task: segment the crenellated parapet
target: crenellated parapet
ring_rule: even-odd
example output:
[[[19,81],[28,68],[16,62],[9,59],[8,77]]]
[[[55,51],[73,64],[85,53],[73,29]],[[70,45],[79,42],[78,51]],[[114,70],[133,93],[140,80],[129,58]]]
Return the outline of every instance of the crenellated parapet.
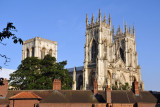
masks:
[[[101,18],[102,20],[101,15],[101,11],[99,8],[99,15],[97,19],[96,20],[95,22],[94,18],[94,14],[92,14],[91,20],[90,24],[88,18],[88,13],[86,16],[86,29],[90,29],[101,26],[101,25],[107,28],[111,28],[111,18],[109,13],[108,24],[107,21],[106,13],[103,19],[102,21]]]

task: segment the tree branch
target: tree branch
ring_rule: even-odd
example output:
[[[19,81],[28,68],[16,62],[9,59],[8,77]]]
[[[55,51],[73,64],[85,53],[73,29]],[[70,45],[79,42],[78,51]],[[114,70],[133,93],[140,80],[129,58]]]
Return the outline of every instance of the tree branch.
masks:
[[[5,55],[0,54],[0,57],[4,57],[5,59],[4,65],[8,66],[6,65],[9,61],[10,63],[10,58],[9,58]],[[1,67],[0,66],[0,68],[1,68]]]

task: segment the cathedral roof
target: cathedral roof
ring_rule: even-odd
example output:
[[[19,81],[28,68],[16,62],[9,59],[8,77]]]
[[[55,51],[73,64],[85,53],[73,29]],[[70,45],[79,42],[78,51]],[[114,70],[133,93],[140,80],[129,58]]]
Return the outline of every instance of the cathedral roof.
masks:
[[[76,67],[76,71],[83,71],[84,66],[78,66],[80,67]],[[74,70],[74,68],[69,68],[67,69],[69,72],[73,72]]]

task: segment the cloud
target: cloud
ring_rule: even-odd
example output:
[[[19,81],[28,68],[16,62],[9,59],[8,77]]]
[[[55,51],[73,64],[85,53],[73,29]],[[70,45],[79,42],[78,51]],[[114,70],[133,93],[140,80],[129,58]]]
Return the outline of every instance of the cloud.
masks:
[[[5,78],[9,79],[10,76],[8,75],[14,72],[16,70],[2,68],[0,71],[0,78]]]

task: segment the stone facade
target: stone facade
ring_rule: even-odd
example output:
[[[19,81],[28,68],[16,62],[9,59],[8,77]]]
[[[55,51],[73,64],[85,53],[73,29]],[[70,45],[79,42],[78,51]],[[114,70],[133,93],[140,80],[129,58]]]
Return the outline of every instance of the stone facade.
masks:
[[[115,35],[114,25],[112,29],[111,26],[111,18],[109,14],[108,24],[107,22],[106,15],[104,17],[102,21],[101,20],[101,12],[99,9],[99,14],[98,21],[97,19],[95,23],[94,20],[94,15],[92,15],[91,22],[92,23],[88,24],[88,14],[86,17],[86,29],[85,56],[84,62],[83,77],[83,89],[85,90],[89,89],[93,89],[93,84],[92,84],[95,77],[97,78],[98,84],[98,90],[103,90],[106,85],[108,85],[112,88],[112,85],[118,85],[128,83],[130,87],[131,86],[133,81],[135,80],[139,82],[140,83],[139,87],[143,90],[143,83],[141,80],[141,69],[139,64],[138,66],[138,61],[136,47],[135,34],[135,30],[133,25],[133,30],[131,33],[131,27],[127,28],[127,24],[125,22],[125,31],[123,32],[119,25],[119,27],[116,34]]]
[[[49,54],[57,59],[57,42],[55,41],[53,41],[45,39],[39,37],[35,37],[35,38],[27,40],[23,42],[22,58],[23,61],[26,57],[30,57],[34,56],[32,57],[37,57],[41,59],[44,58],[45,55],[48,54]]]

